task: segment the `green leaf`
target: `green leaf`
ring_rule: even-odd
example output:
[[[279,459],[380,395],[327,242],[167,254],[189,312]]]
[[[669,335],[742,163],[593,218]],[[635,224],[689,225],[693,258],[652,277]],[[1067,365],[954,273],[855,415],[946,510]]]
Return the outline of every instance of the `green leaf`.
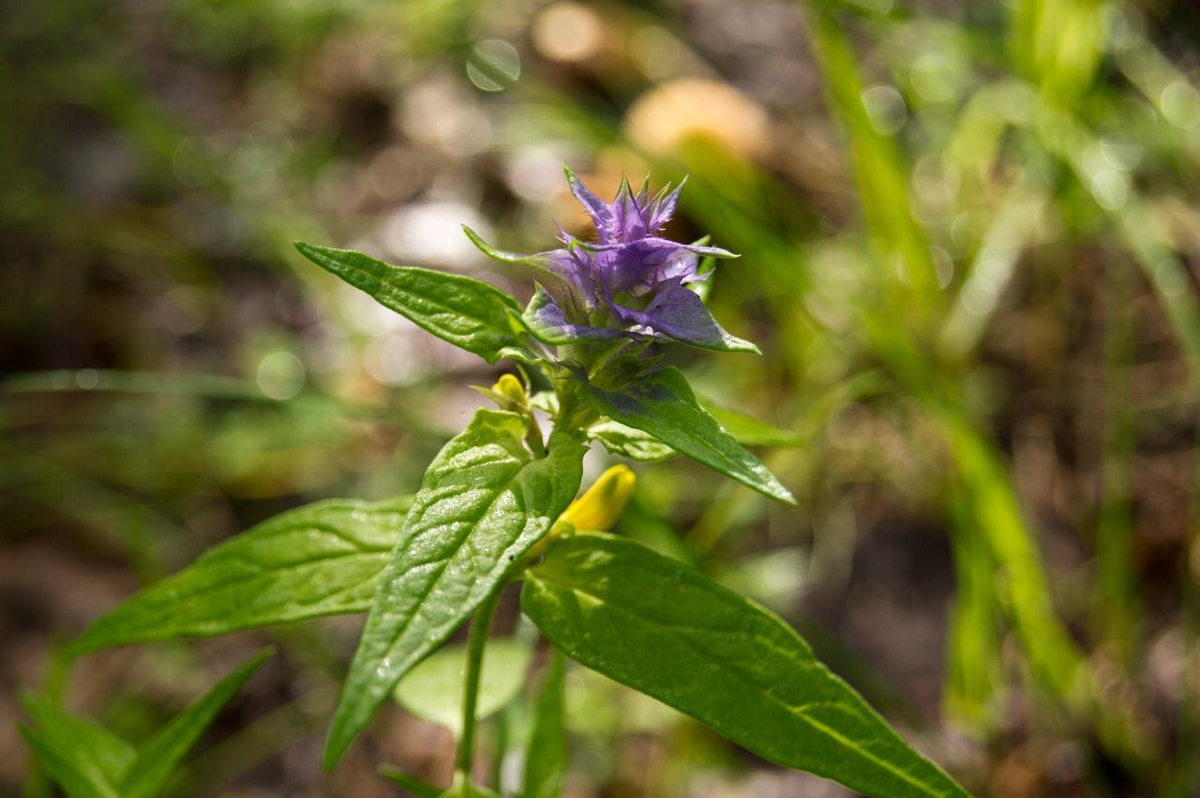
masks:
[[[401,680],[395,691],[396,700],[413,714],[451,729],[457,737],[461,735],[466,645],[446,646],[423,661]],[[476,710],[477,719],[483,720],[507,706],[520,692],[532,656],[529,646],[512,639],[494,639],[489,641],[485,649]]]
[[[269,649],[260,652],[218,682],[205,693],[191,703],[144,743],[122,779],[121,795],[125,798],[151,798],[162,792],[184,756],[212,722],[216,715],[236,694],[250,677],[273,654]]]
[[[545,533],[578,491],[585,446],[573,436],[557,431],[550,436],[547,456],[535,459],[525,447],[528,419],[507,411],[479,410],[466,430],[448,443],[430,464],[382,577],[326,743],[324,765],[331,769],[407,671],[446,640],[506,578],[518,561]]]
[[[675,454],[675,450],[658,440],[648,433],[609,419],[604,419],[587,428],[586,433],[590,439],[599,441],[610,453],[643,462],[651,462],[663,460]]]
[[[152,798],[164,789],[182,758],[212,721],[216,714],[236,693],[253,672],[269,657],[271,652],[265,650],[223,679],[164,726],[137,750],[120,738],[89,720],[73,715],[42,696],[29,694],[23,697],[23,705],[36,724],[36,728],[20,725],[21,732],[42,761],[50,775],[74,798]]]
[[[559,650],[553,649],[543,683],[534,705],[533,725],[526,751],[524,786],[524,798],[558,798],[561,794],[567,770],[569,755],[565,725],[565,658]]]
[[[910,747],[854,690],[815,659],[809,645],[780,618],[693,570],[628,540],[601,533],[581,533],[552,542],[541,565],[528,571],[521,608],[551,641],[580,663],[699,719],[738,744],[775,763],[821,775],[867,795],[901,798],[908,796],[967,796],[966,792],[934,764]]]
[[[250,627],[288,622],[317,616],[366,611],[412,499],[404,498],[378,503],[344,500],[323,501],[281,514],[208,551],[192,565],[177,574],[147,588],[92,625],[72,647],[73,654],[100,648],[187,636],[212,636]]]
[[[50,778],[61,786],[71,798],[120,798],[119,793],[103,775],[87,769],[84,763],[76,760],[73,749],[60,746],[49,736],[19,721],[16,725],[19,732],[36,755]]]
[[[135,758],[135,750],[131,745],[98,724],[69,712],[41,694],[27,693],[22,696],[22,704],[36,726],[32,727],[19,724],[20,731],[45,767],[49,775],[72,796],[108,796],[122,798],[118,786],[123,775]]]
[[[442,798],[502,798],[499,794],[487,788],[475,784],[464,778],[462,773],[457,773],[453,785],[441,794]]]
[[[385,764],[379,767],[379,774],[388,779],[419,798],[437,798],[443,794],[442,789],[428,783],[393,766]]]
[[[399,313],[432,334],[484,358],[490,363],[524,349],[516,334],[521,308],[515,299],[500,289],[475,278],[412,267],[395,266],[354,251],[333,249],[297,241],[297,250],[314,263],[369,294],[386,307]]]
[[[604,419],[588,427],[586,431],[589,439],[599,441],[612,454],[644,462],[659,461],[676,454],[675,450],[648,433],[609,419]],[[748,446],[791,447],[802,445],[807,438],[797,433],[767,424],[739,411],[724,408],[700,399],[699,404],[740,444]]]
[[[793,496],[756,457],[741,447],[733,437],[723,430],[716,420],[699,405],[683,374],[675,367],[668,367],[643,377],[617,391],[606,391],[581,378],[582,393],[594,409],[620,423],[647,433],[680,453],[731,477],[765,495],[783,502],[795,504]]]

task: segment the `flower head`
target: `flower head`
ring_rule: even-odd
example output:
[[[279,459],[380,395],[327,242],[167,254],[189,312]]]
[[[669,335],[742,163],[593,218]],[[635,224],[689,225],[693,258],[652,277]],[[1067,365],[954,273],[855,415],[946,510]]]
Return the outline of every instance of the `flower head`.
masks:
[[[672,241],[658,234],[675,212],[683,184],[672,190],[666,186],[651,198],[646,183],[635,193],[624,179],[612,203],[601,200],[567,168],[566,175],[572,192],[587,212],[595,229],[595,241],[583,242],[559,228],[562,247],[530,256],[517,256],[493,250],[468,231],[475,243],[488,254],[503,260],[533,263],[538,267],[540,288],[524,317],[532,330],[550,343],[630,337],[644,339],[664,338],[724,351],[758,351],[753,344],[730,335],[718,325],[692,287],[710,275],[698,273],[702,257],[733,258],[735,254],[720,248]]]

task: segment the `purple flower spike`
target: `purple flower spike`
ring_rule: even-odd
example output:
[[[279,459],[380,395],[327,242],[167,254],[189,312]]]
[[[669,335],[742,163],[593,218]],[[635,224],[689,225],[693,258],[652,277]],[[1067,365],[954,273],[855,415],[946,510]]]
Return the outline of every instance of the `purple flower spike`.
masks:
[[[570,189],[590,217],[596,233],[595,243],[583,242],[560,229],[561,248],[527,256],[496,251],[468,230],[468,235],[488,255],[507,262],[532,264],[541,287],[524,314],[527,327],[546,343],[559,344],[624,336],[640,340],[662,338],[720,351],[759,351],[752,343],[733,337],[718,325],[691,286],[707,278],[698,272],[701,257],[732,258],[737,256],[721,248],[672,241],[657,235],[674,214],[683,186],[665,187],[651,199],[647,182],[635,193],[624,178],[613,202],[604,202],[582,183],[568,166],[564,168]]]

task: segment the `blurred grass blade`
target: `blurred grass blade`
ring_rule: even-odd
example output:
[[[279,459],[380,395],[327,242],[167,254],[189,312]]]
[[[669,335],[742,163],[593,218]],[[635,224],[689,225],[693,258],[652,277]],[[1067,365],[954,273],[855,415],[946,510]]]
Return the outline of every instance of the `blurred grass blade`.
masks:
[[[136,754],[133,746],[97,724],[67,711],[42,695],[26,692],[20,701],[35,723],[33,727],[18,724],[21,733],[38,756],[49,776],[57,782],[72,796],[104,796],[108,798],[124,798],[119,786],[123,776],[135,759]]]
[[[913,204],[908,187],[908,174],[891,138],[876,130],[864,99],[864,90],[858,69],[858,58],[849,45],[837,19],[820,7],[810,12],[812,47],[822,73],[823,83],[833,109],[847,128],[859,199],[867,230],[880,267],[892,275],[900,264],[918,303],[914,309],[919,315],[929,309],[939,294],[937,273],[925,234],[912,215]]]
[[[432,426],[427,418],[396,405],[382,406],[355,403],[308,388],[285,400],[267,395],[256,381],[217,374],[174,372],[147,372],[87,368],[17,373],[0,381],[0,392],[10,395],[35,393],[138,394],[154,396],[194,397],[296,407],[301,405],[317,409],[329,408],[350,418],[375,419],[392,417],[410,431],[444,440],[452,435]]]
[[[348,500],[328,500],[283,513],[206,552],[196,562],[179,573],[148,587],[94,623],[71,648],[72,654],[121,645],[182,637],[219,635],[246,628],[294,621],[326,615],[362,612],[369,608],[377,583],[409,509],[411,497],[376,503]]]
[[[552,646],[548,665],[533,707],[533,723],[526,749],[524,775],[524,798],[557,798],[561,795],[568,767],[569,757],[567,733],[565,725],[565,689],[566,661],[561,651]]]
[[[416,664],[442,644],[503,582],[516,562],[549,530],[551,524],[574,498],[582,478],[583,443],[565,432],[552,432],[546,456],[534,459],[523,443],[529,427],[525,417],[506,411],[479,410],[466,430],[447,444],[430,464],[382,576],[326,742],[324,767],[331,769],[405,675]]]
[[[1138,88],[1167,124],[1155,126],[1154,133],[1169,139],[1173,149],[1192,156],[1193,163],[1197,155],[1194,146],[1195,113],[1200,104],[1200,95],[1193,80],[1173,62],[1153,43],[1142,36],[1136,34],[1116,48],[1115,62],[1125,77]],[[1135,16],[1140,13],[1136,7],[1126,3],[1117,4],[1121,15]]]
[[[1147,215],[1135,188],[1130,186],[1119,202],[1110,202],[1101,205],[1115,224],[1117,232],[1155,292],[1187,360],[1192,379],[1200,385],[1200,302],[1186,266],[1167,243],[1162,240]],[[1035,118],[1035,131],[1043,145],[1070,166],[1079,182],[1096,192],[1084,155],[1100,144],[1076,118],[1065,111],[1042,104]]]
[[[808,644],[780,618],[698,573],[628,540],[601,533],[579,533],[550,543],[542,563],[528,572],[521,608],[553,643],[582,664],[695,717],[742,746],[775,763],[816,773],[865,794],[879,796],[967,796],[966,792],[934,764],[910,747],[854,690],[815,659]]]
[[[969,498],[976,531],[986,542],[994,563],[996,580],[1035,674],[1059,697],[1078,707],[1083,696],[1081,679],[1081,656],[1055,614],[1039,553],[1028,529],[1006,473],[990,447],[964,421],[943,415],[940,421]]]
[[[1092,82],[1104,52],[1104,15],[1109,4],[1100,0],[1023,0],[1010,6],[1012,17],[1010,42],[1014,59],[1026,75],[1040,84],[1044,95],[1060,103],[1070,103],[1086,90]]]
[[[153,798],[164,790],[182,759],[205,731],[219,712],[237,693],[245,683],[272,654],[271,650],[263,650],[218,682],[205,693],[196,699],[144,743],[121,781],[121,795],[125,798]]]
[[[940,344],[944,355],[953,360],[963,359],[978,346],[995,311],[1014,274],[1016,266],[1025,248],[1034,237],[1039,216],[1048,205],[1049,198],[1044,192],[1034,189],[1027,180],[1020,180],[1009,191],[971,264],[970,271],[957,295],[948,319],[942,327]]]
[[[796,432],[779,428],[740,411],[719,406],[702,398],[699,403],[708,413],[714,417],[724,430],[742,444],[748,446],[783,447],[802,446],[807,440]]]
[[[89,768],[88,764],[78,760],[73,747],[63,747],[52,741],[51,737],[34,728],[18,722],[17,729],[38,758],[50,779],[59,784],[71,798],[121,798],[120,794],[105,775]]]
[[[1000,681],[1000,613],[994,585],[995,569],[986,542],[980,534],[975,519],[977,509],[960,485],[953,485],[947,498],[952,526],[951,539],[954,554],[956,589],[950,619],[948,658],[944,703],[950,716],[976,729],[991,730],[997,718],[996,692]]]

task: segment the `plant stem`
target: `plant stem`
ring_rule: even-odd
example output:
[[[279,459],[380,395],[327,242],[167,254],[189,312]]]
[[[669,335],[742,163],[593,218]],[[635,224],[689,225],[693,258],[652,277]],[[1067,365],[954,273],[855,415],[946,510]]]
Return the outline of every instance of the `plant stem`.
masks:
[[[497,588],[495,592],[485,600],[476,613],[469,632],[463,706],[462,731],[457,754],[456,769],[466,783],[470,781],[472,770],[477,722],[476,712],[481,674],[485,649],[501,588]]]

